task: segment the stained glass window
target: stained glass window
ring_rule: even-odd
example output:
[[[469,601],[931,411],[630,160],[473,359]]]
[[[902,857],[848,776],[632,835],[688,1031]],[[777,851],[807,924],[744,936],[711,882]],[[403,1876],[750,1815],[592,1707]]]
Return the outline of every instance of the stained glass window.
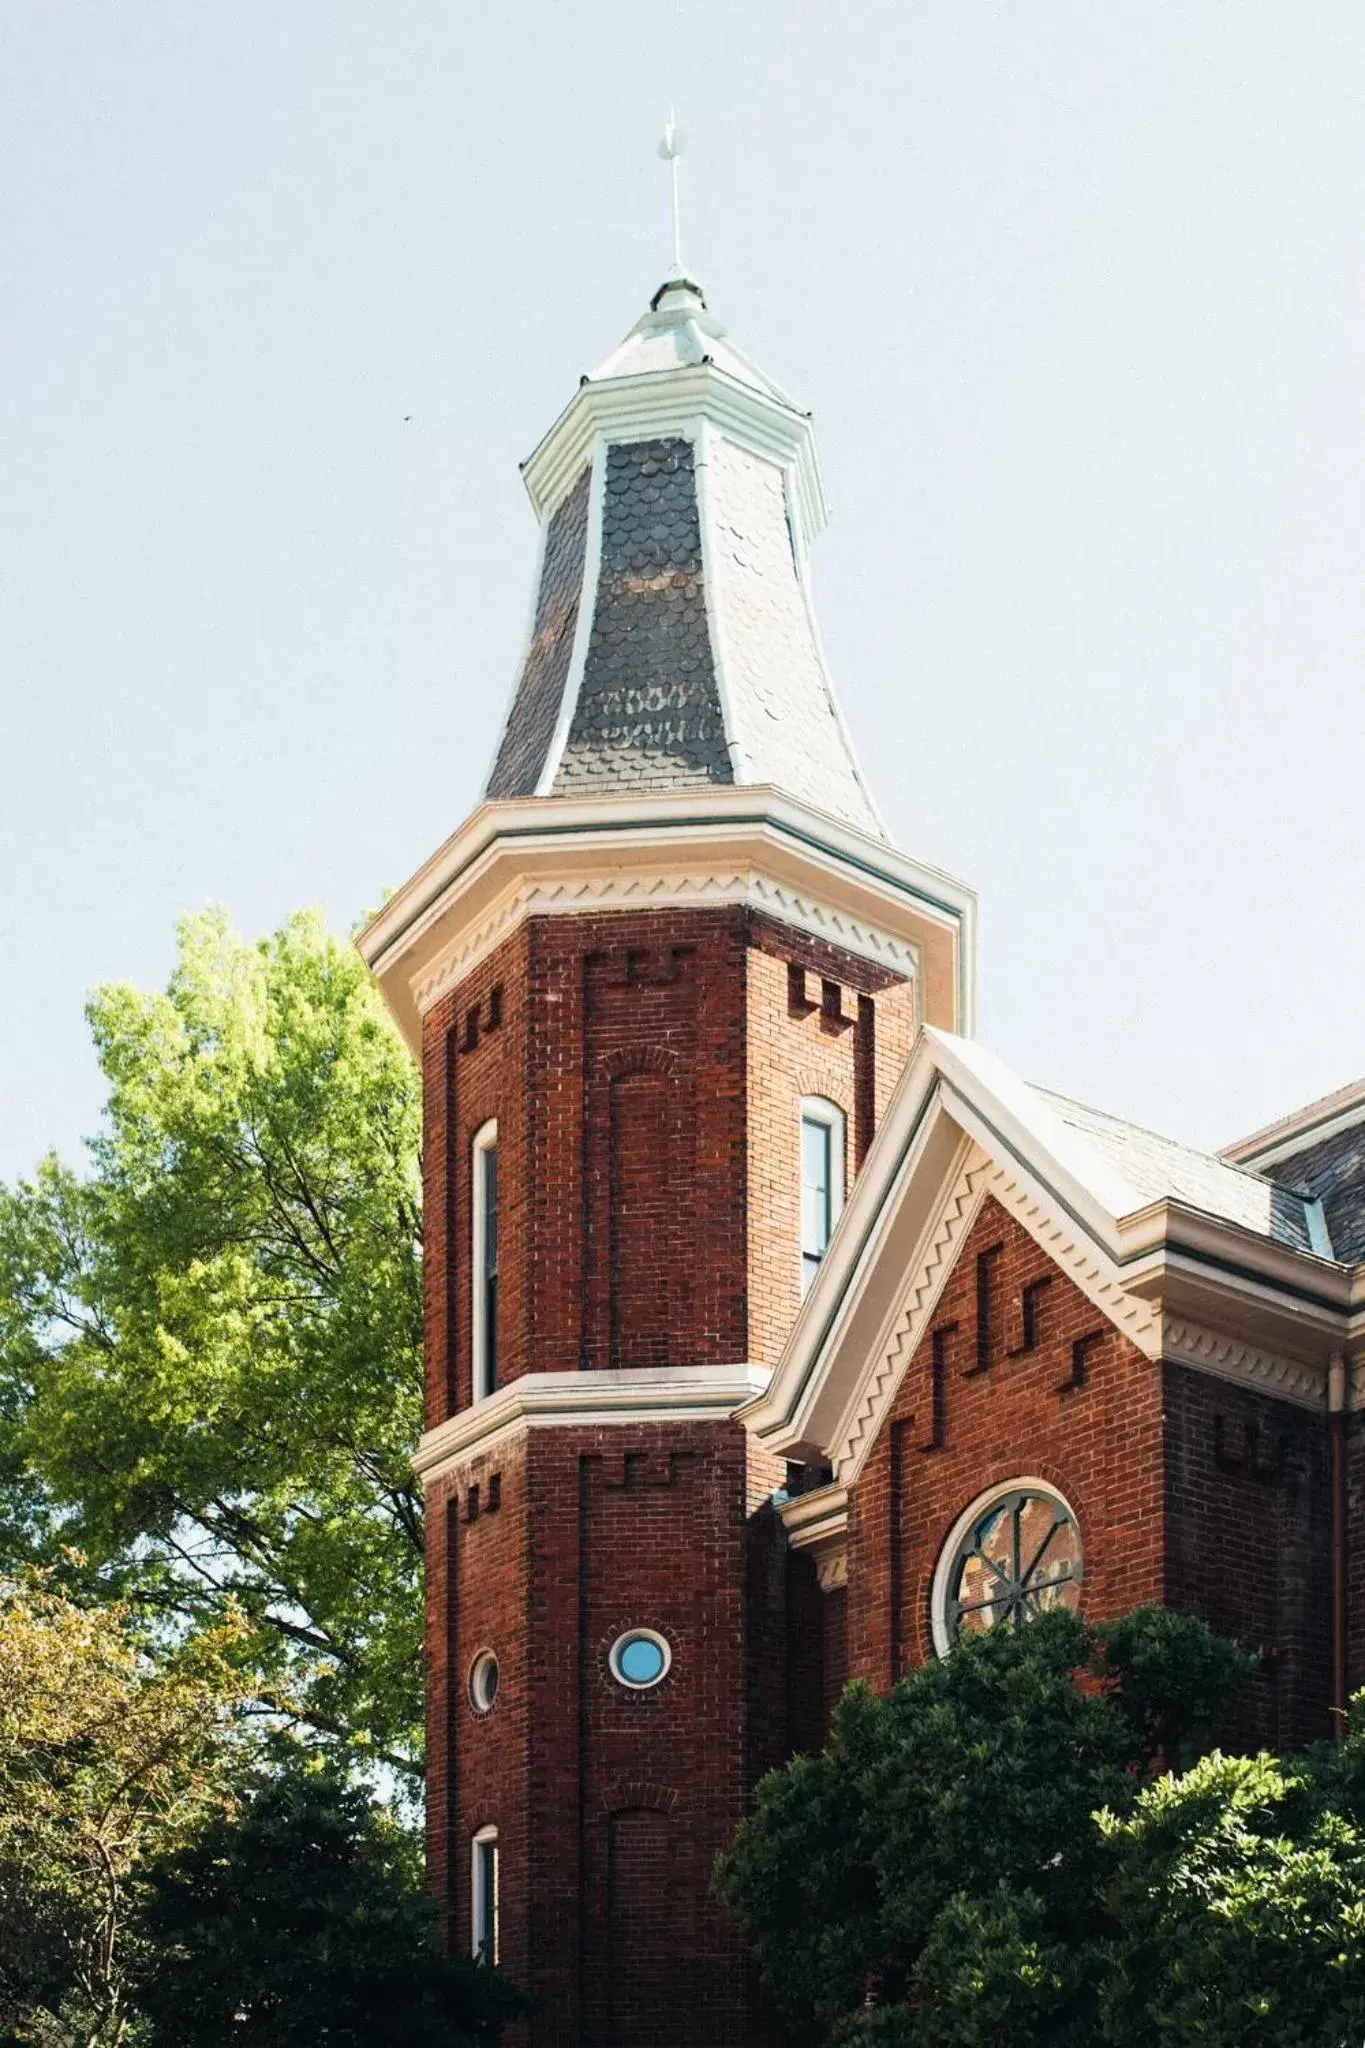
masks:
[[[936,1576],[935,1638],[942,1651],[962,1632],[979,1633],[1003,1621],[1016,1626],[1038,1613],[1057,1606],[1077,1607],[1083,1574],[1082,1545],[1074,1515],[1059,1496],[1040,1488],[1018,1486],[995,1491],[975,1506],[945,1553]]]

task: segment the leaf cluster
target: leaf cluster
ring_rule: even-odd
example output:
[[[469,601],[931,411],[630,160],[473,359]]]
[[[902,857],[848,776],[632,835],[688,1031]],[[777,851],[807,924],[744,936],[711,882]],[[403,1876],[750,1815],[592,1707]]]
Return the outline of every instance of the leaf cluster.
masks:
[[[912,2048],[1018,2048],[1040,2041],[1068,2048],[1127,2038],[1098,2031],[1120,1920],[1113,1893],[1116,1838],[1094,1818],[1103,1809],[1121,1823],[1135,1813],[1160,1763],[1191,1751],[1251,1662],[1195,1621],[1158,1610],[1138,1610],[1109,1626],[1090,1627],[1063,1610],[961,1642],[948,1657],[925,1665],[880,1698],[855,1685],[839,1705],[829,1748],[769,1776],[715,1879],[720,1893],[742,1920],[774,2000],[801,2040],[845,2044],[902,2043]]]
[[[504,2023],[530,2007],[499,1973],[465,1956],[445,1957],[436,1939],[434,1906],[419,1891],[414,1843],[369,1797],[336,1769],[298,1758],[256,1778],[237,1810],[214,1818],[153,1872],[143,1925],[149,1966],[137,1990],[149,2048],[215,2048],[227,2040],[254,2048],[464,2048],[496,2039]]]
[[[408,1455],[419,1428],[421,1321],[418,1085],[415,1074],[353,949],[329,937],[317,916],[300,915],[259,945],[244,944],[214,912],[182,922],[178,964],[164,995],[113,986],[95,994],[88,1011],[109,1092],[105,1122],[83,1176],[49,1158],[28,1181],[0,1192],[0,1535],[12,1555],[52,1560],[72,1544],[89,1560],[82,1589],[119,1593],[160,1619],[169,1638],[218,1624],[231,1600],[241,1612],[262,1705],[275,1706],[288,1685],[314,1730],[364,1745],[402,1771],[419,1768],[421,1512]]]
[[[35,1573],[18,1580],[0,1581],[0,2020],[21,2040],[112,2044],[122,2039],[128,2023],[127,1978],[138,1951],[136,1896],[146,1862],[180,1843],[206,1811],[226,1801],[234,1751],[233,1720],[243,1689],[235,1658],[239,1624],[200,1633],[179,1652],[153,1662],[144,1652],[119,1608],[81,1609]]]

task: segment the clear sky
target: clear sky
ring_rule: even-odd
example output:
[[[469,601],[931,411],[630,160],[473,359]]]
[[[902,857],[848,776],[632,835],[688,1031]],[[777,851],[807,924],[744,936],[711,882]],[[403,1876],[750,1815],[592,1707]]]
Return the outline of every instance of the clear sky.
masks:
[[[664,172],[653,150],[670,96],[686,131],[685,254],[739,341],[815,411],[834,518],[814,562],[825,644],[861,756],[899,843],[975,884],[982,898],[982,1037],[1027,1076],[1204,1144],[1220,1143],[1365,1070],[1360,681],[1365,657],[1365,10],[1358,0],[826,0],[659,0],[383,0],[12,0],[0,16],[0,725],[5,922],[0,1011],[0,1175],[93,1128],[102,1096],[81,1013],[85,989],[104,979],[165,980],[179,911],[220,900],[250,934],[315,901],[344,929],[443,840],[474,802],[510,688],[527,610],[536,531],[516,470],[576,384],[632,323],[667,266]]]

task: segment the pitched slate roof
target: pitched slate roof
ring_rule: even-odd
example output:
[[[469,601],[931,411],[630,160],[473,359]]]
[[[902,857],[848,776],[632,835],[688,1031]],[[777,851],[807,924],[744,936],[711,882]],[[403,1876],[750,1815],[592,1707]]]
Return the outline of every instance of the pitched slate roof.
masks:
[[[1359,1080],[1301,1107],[1283,1119],[1222,1150],[1229,1162],[1264,1172],[1281,1185],[1320,1201],[1336,1257],[1353,1262],[1365,1261],[1365,1080]]]
[[[1027,1082],[979,1044],[931,1029],[926,1033],[941,1045],[952,1063],[967,1069],[1114,1219],[1130,1215],[1156,1201],[1173,1200],[1297,1250],[1332,1256],[1318,1204],[1268,1178],[1148,1129]]]
[[[809,448],[808,417],[730,341],[696,285],[676,279],[664,287],[620,347],[583,381],[600,432],[575,480],[547,515],[533,631],[485,793],[489,798],[627,793],[726,784],[772,785],[869,833],[884,836],[835,703],[815,624],[783,448]],[[552,435],[572,433],[572,405]]]
[[[1039,1088],[1033,1091],[1125,1180],[1143,1203],[1170,1197],[1299,1250],[1316,1250],[1309,1204],[1301,1196],[1259,1174],[1231,1166],[1218,1157]]]

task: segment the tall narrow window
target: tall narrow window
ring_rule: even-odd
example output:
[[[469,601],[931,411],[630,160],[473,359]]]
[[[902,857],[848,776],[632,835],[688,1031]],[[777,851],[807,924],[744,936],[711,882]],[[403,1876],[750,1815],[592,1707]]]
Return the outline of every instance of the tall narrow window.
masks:
[[[810,1288],[829,1243],[844,1200],[844,1116],[837,1106],[824,1098],[809,1097],[801,1103],[801,1269],[803,1294]]]
[[[495,1966],[499,1963],[499,1862],[497,1827],[486,1827],[476,1832],[472,1842],[471,1897],[471,1950],[477,1960]]]
[[[498,1128],[496,1120],[487,1121],[475,1135],[472,1156],[472,1257],[471,1261],[473,1396],[476,1400],[492,1394],[498,1383]]]

